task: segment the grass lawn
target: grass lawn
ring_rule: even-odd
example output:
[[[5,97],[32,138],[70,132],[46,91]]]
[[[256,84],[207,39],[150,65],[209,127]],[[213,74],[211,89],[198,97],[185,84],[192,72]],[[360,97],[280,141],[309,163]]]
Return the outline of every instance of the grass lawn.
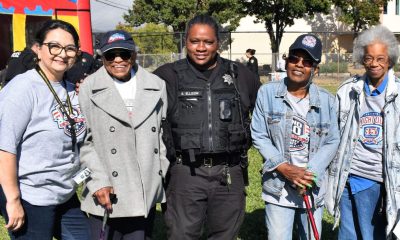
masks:
[[[249,170],[250,186],[247,187],[247,193],[246,212],[245,219],[239,234],[239,239],[246,240],[257,240],[266,239],[266,230],[264,226],[264,203],[261,198],[261,179],[259,171],[262,165],[262,161],[261,157],[253,147],[249,152]],[[337,239],[337,230],[334,232],[331,231],[333,222],[333,219],[324,212],[322,238],[328,240]],[[319,77],[315,79],[315,83],[325,88],[334,94],[336,91],[340,81],[335,78]],[[160,240],[166,239],[165,234],[165,230],[160,211],[157,211],[156,221],[154,225],[154,234],[153,239]],[[4,228],[4,221],[0,216],[0,240],[9,240],[7,233]]]

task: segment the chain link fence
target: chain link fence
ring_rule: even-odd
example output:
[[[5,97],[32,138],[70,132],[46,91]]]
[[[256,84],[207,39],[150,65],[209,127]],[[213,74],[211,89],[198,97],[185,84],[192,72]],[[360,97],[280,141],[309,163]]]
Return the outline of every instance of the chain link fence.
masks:
[[[319,76],[328,76],[334,78],[341,78],[348,77],[355,74],[362,74],[364,70],[363,67],[353,63],[352,60],[352,54],[341,54],[323,53],[322,60],[319,66]],[[186,57],[185,53],[171,53],[169,54],[138,54],[137,59],[137,63],[148,70],[153,71],[160,66],[164,64],[173,62]],[[268,78],[275,73],[271,64],[259,64],[259,70],[260,76],[265,76]],[[246,64],[247,60],[243,56],[243,54],[232,54],[231,60],[239,62]],[[272,54],[258,54],[257,57],[261,57],[268,58],[279,57]],[[229,55],[222,53],[221,56],[229,59]]]

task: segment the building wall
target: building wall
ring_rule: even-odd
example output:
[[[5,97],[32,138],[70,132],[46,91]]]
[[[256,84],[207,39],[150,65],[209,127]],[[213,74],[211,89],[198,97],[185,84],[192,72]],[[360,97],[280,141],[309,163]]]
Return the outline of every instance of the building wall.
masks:
[[[324,54],[323,61],[333,54],[344,56],[343,55],[352,53],[353,41],[353,33],[344,33],[350,31],[349,27],[338,21],[339,14],[336,9],[332,9],[331,13],[327,15],[317,14],[313,19],[305,18],[296,20],[294,25],[286,28],[280,45],[279,56],[283,53],[287,53],[290,45],[300,34],[305,33],[312,32],[319,36],[323,44],[323,52]],[[220,53],[225,57],[229,57],[233,60],[247,61],[245,54],[246,49],[251,48],[256,50],[256,56],[259,62],[259,65],[272,64],[272,53],[270,47],[270,40],[265,28],[264,23],[254,23],[255,17],[248,16],[240,20],[240,24],[235,33],[232,33],[232,40],[231,49]],[[396,15],[396,6],[399,7],[400,14],[400,0],[393,0],[388,2],[387,13],[382,15],[382,24],[386,26],[393,32],[400,32],[400,15]]]
[[[396,32],[400,32],[400,23],[399,25],[400,19],[400,1],[398,0],[391,0],[393,1],[389,1],[387,7],[387,13],[382,15],[381,20],[382,20],[382,24],[389,28],[391,31]],[[398,12],[396,15],[396,8],[398,8]]]

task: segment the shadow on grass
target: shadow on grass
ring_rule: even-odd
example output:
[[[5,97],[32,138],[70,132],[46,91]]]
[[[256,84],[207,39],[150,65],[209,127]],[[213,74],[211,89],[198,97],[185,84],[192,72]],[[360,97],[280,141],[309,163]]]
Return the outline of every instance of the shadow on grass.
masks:
[[[240,230],[239,235],[239,239],[246,240],[262,240],[260,239],[266,240],[267,236],[265,225],[265,213],[264,209],[257,209],[251,212],[248,212],[245,214],[245,218]]]
[[[257,209],[250,213],[245,213],[245,218],[240,230],[239,234],[238,239],[245,240],[257,240],[266,239],[266,233],[264,221],[264,209]],[[157,210],[153,230],[153,240],[162,240],[167,239],[166,234],[166,229],[165,225],[161,211]],[[204,230],[203,235],[200,239],[203,240],[207,239],[206,235],[207,229],[206,225]]]
[[[338,228],[337,228],[333,231],[332,232],[333,224],[333,223],[324,219],[323,218],[322,225],[322,239],[327,240],[334,240],[338,239]]]
[[[162,240],[167,239],[166,232],[166,228],[163,217],[162,212],[158,209],[157,209],[154,223],[153,227],[153,231],[152,240]]]

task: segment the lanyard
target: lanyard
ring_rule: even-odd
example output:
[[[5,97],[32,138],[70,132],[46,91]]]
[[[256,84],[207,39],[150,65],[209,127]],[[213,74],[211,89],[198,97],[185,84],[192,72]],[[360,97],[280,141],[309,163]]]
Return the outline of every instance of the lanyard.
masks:
[[[71,118],[72,113],[73,115],[73,110],[72,105],[67,89],[66,90],[66,100],[68,107],[68,113],[64,105],[58,96],[51,84],[49,80],[41,68],[37,64],[36,69],[36,70],[42,78],[53,95],[60,107],[60,109],[63,115],[63,117],[67,117],[67,119],[71,127],[72,148],[72,151],[75,152],[75,148],[77,140],[76,136],[75,125],[76,124],[75,120]],[[67,86],[65,80],[63,80],[65,87]]]

